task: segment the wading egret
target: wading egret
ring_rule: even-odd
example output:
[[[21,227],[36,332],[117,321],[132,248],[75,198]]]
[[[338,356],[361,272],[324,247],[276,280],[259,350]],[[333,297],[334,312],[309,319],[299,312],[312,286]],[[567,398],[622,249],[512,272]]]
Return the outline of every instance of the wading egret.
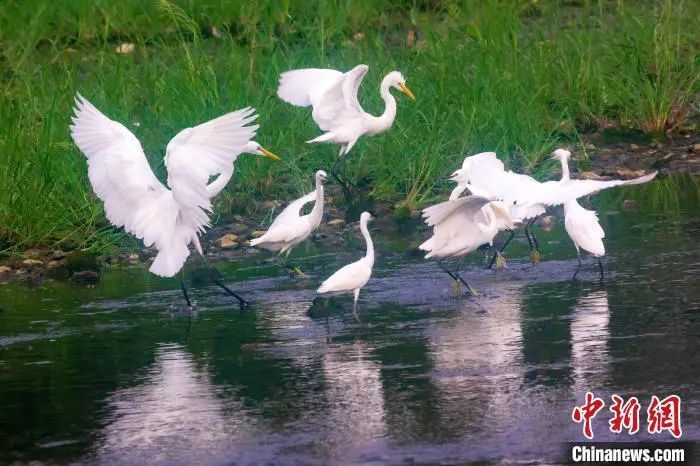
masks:
[[[463,256],[475,250],[483,244],[493,245],[493,239],[500,230],[513,228],[513,222],[509,215],[505,204],[480,195],[472,195],[460,198],[458,197],[465,188],[471,188],[466,183],[459,183],[452,193],[449,200],[422,210],[427,225],[433,227],[433,235],[418,248],[427,252],[425,259],[434,257],[439,258],[438,265],[453,279],[458,290],[459,282],[463,283],[471,294],[477,296],[476,291],[460,276],[458,271],[452,272],[442,265],[442,260],[451,257],[458,257]],[[502,260],[500,253],[496,249],[495,254]],[[483,194],[479,188],[474,188],[477,193]]]
[[[601,281],[604,277],[604,273],[602,263],[600,258],[605,255],[605,249],[603,241],[605,234],[599,222],[597,212],[583,208],[576,200],[570,200],[564,203],[565,223],[565,230],[573,242],[576,248],[578,259],[578,265],[573,276],[575,280],[581,266],[580,249],[583,249],[597,258],[600,271],[600,275]],[[568,165],[568,160],[571,155],[570,151],[563,149],[557,149],[553,154],[552,158],[561,162],[562,172],[562,181],[570,180],[570,175]]]
[[[347,182],[342,180],[337,170],[337,164],[351,149],[362,135],[373,135],[384,132],[391,128],[396,115],[397,103],[389,89],[395,88],[415,101],[414,94],[406,87],[404,75],[397,71],[392,71],[383,78],[380,87],[380,94],[385,103],[384,112],[378,117],[366,113],[359,103],[357,94],[361,83],[369,69],[367,65],[361,64],[344,73],[336,70],[328,69],[302,69],[287,71],[281,75],[277,94],[282,100],[296,106],[313,106],[312,117],[319,127],[325,133],[307,142],[311,143],[324,142],[341,144],[339,157],[333,165],[332,174],[347,189]]]
[[[354,292],[354,298],[353,313],[358,321],[357,310],[357,303],[360,291],[370,279],[374,262],[374,247],[367,226],[372,217],[368,212],[362,212],[360,219],[360,230],[366,242],[366,255],[359,260],[343,267],[337,271],[322,283],[317,291],[318,293],[337,292]]]
[[[315,173],[315,190],[292,202],[278,215],[265,233],[258,238],[254,239],[250,242],[251,246],[258,246],[267,250],[285,253],[285,262],[293,247],[307,239],[320,225],[323,216],[324,190],[323,184],[327,176],[326,172],[320,170]],[[304,205],[315,200],[315,204],[310,213],[302,216],[300,212]],[[300,276],[306,275],[297,268],[293,268]]]
[[[110,223],[141,239],[146,247],[154,246],[158,252],[149,270],[157,276],[171,277],[181,270],[190,252],[188,247],[191,243],[203,257],[199,236],[209,224],[209,214],[212,209],[210,198],[221,190],[233,172],[233,164],[239,154],[246,151],[273,157],[270,153],[251,141],[259,125],[248,125],[256,119],[255,109],[247,108],[230,113],[194,127],[182,130],[167,145],[164,163],[168,173],[168,188],[161,183],[152,171],[138,139],[123,125],[108,118],[78,93],[70,130],[73,140],[87,159],[89,179],[95,193],[104,203],[105,214]],[[217,280],[217,284],[237,298],[242,305],[247,303]],[[187,303],[191,306],[183,276],[182,289]],[[208,178],[216,175],[220,177],[207,187]]]

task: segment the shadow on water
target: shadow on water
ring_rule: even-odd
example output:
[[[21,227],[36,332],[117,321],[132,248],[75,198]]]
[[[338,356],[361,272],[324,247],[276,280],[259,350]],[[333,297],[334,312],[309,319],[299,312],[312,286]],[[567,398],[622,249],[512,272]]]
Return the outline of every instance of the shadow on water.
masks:
[[[111,272],[93,289],[52,282],[31,290],[16,284],[2,286],[0,322],[0,462],[48,461],[123,464],[348,464],[445,463],[512,460],[536,463],[560,461],[563,442],[582,440],[580,426],[570,421],[571,409],[589,389],[605,399],[613,393],[638,396],[644,407],[652,394],[682,396],[684,439],[700,441],[700,355],[700,291],[696,286],[700,277],[698,185],[694,180],[663,179],[651,185],[602,194],[595,199],[606,234],[606,281],[599,283],[596,262],[587,259],[577,282],[570,279],[576,266],[575,253],[559,222],[551,232],[538,231],[545,256],[538,270],[527,261],[528,248],[522,237],[509,251],[507,269],[486,272],[480,253],[461,262],[465,277],[480,293],[480,297],[455,299],[446,274],[413,254],[391,248],[408,240],[375,235],[379,256],[374,276],[360,296],[361,324],[351,316],[351,296],[324,298],[309,312],[319,282],[338,266],[363,255],[362,244],[348,251],[319,251],[301,260],[310,280],[292,279],[272,268],[240,263],[217,264],[227,284],[255,304],[244,312],[215,286],[193,287],[197,310],[184,312],[178,282],[154,279],[141,269]],[[607,430],[607,408],[593,423],[597,440],[621,440]],[[637,210],[627,211],[620,207],[624,199],[637,199]],[[670,437],[639,433],[635,439]]]

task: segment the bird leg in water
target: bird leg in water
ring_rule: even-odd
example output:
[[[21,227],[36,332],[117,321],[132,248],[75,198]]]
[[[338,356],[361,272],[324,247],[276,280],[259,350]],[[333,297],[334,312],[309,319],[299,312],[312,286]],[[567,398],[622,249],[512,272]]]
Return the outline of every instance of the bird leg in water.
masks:
[[[525,227],[525,232],[531,249],[530,258],[533,266],[537,267],[541,260],[541,254],[539,248],[538,242],[535,235],[534,230],[530,229],[538,217],[536,217],[528,222]],[[532,240],[530,237],[531,234]]]
[[[234,297],[239,301],[239,305],[242,310],[245,306],[250,306],[250,303],[244,299],[234,292],[223,283],[219,278],[215,278],[214,283],[220,287],[230,295]]]
[[[275,261],[277,265],[283,267],[293,274],[296,274],[299,278],[306,279],[310,278],[301,268],[297,266],[293,266],[288,264],[288,257],[292,249],[287,250],[283,261]]]
[[[185,281],[184,270],[182,270],[181,287],[182,292],[186,301],[188,307],[192,307],[192,305],[188,295],[188,293]]]
[[[507,230],[510,232],[510,236],[508,238],[504,243],[500,249],[500,251],[494,248],[495,252],[494,256],[488,266],[488,269],[491,269],[496,262],[499,257],[502,261],[500,267],[497,263],[496,267],[497,269],[505,265],[505,259],[502,254],[511,241],[515,235],[515,230]]]
[[[600,280],[603,281],[605,277],[604,276],[603,266],[601,260],[599,256],[597,259],[600,271]]]
[[[479,294],[460,276],[458,272],[452,272],[447,269],[442,263],[442,261],[438,261],[437,263],[439,267],[449,275],[453,280],[453,291],[455,291],[457,295],[461,293],[460,286],[460,282],[465,285],[472,296],[478,296]]]
[[[362,323],[357,312],[357,304],[359,296],[360,289],[356,289],[355,291],[354,289],[354,298],[353,311],[353,315],[358,322],[358,323]]]
[[[580,251],[577,250],[578,262],[576,269],[572,277],[572,280],[575,280],[579,271],[582,266],[582,263],[580,255]]]

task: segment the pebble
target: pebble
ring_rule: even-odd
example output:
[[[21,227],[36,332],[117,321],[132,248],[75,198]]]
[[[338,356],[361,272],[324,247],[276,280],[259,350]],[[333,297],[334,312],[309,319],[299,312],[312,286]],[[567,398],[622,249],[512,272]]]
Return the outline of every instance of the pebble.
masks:
[[[629,145],[629,149],[632,150],[639,150],[640,148],[640,146],[636,144],[632,143]]]
[[[629,178],[634,178],[639,177],[645,175],[645,171],[643,170],[632,170],[625,168],[618,168],[614,170],[616,174],[622,177]]]
[[[253,231],[251,236],[254,238],[257,238],[265,234],[267,232],[263,230],[256,230],[254,231]]]
[[[593,180],[602,181],[607,180],[610,178],[601,176],[594,172],[588,171],[584,171],[579,174],[579,178],[581,179],[588,180]]]
[[[64,258],[69,254],[64,251],[60,250],[54,250],[52,254],[52,258],[55,260],[59,260]]]
[[[595,150],[596,148],[597,147],[593,144],[587,143],[589,144],[585,144],[585,146],[584,146],[586,150]]]
[[[24,265],[30,267],[39,266],[44,264],[43,261],[36,259],[27,259],[23,261],[22,260],[22,265]]]
[[[237,240],[238,236],[231,233],[229,233],[224,235],[216,240],[221,248],[233,248],[238,246]]]
[[[345,225],[345,221],[342,219],[333,219],[327,222],[327,224],[331,226],[341,226]]]
[[[121,43],[116,49],[116,53],[121,54],[128,54],[133,52],[136,46],[132,43]]]
[[[11,273],[13,269],[7,266],[0,266],[0,274],[4,274]]]
[[[696,143],[692,145],[691,148],[694,153],[700,153],[700,143]]]

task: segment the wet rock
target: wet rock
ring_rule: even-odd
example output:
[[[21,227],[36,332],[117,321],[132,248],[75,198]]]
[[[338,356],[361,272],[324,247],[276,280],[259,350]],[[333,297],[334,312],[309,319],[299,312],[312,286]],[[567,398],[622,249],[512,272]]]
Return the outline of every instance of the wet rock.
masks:
[[[619,168],[615,169],[615,173],[619,176],[625,178],[636,178],[645,175],[645,171],[643,170],[632,170],[622,167],[624,168]]]
[[[588,171],[584,171],[579,174],[579,178],[581,179],[588,180],[592,180],[603,181],[611,179],[608,177],[601,176],[594,172]]]
[[[52,256],[51,256],[53,260],[60,260],[64,258],[68,255],[68,253],[62,250],[55,250],[54,252],[53,250]]]
[[[224,235],[216,240],[216,241],[221,248],[234,248],[238,246],[238,241],[237,243],[238,236],[234,234],[229,233],[229,234]]]
[[[327,222],[328,225],[331,226],[336,226],[340,227],[344,226],[346,222],[342,219],[336,218],[338,219],[333,219]]]
[[[635,210],[638,204],[636,200],[626,199],[628,200],[624,200],[622,205],[623,209],[628,210]]]
[[[263,230],[254,230],[251,235],[253,238],[257,238],[265,234],[267,232]]]
[[[88,285],[95,284],[99,281],[100,276],[97,272],[90,270],[81,271],[71,274],[70,281],[74,282]]]
[[[0,275],[12,273],[13,269],[11,267],[5,266],[0,266]]]
[[[66,266],[64,261],[58,260],[53,260],[48,263],[46,267],[46,273],[48,277],[59,280],[67,280],[70,276],[70,272]]]
[[[40,260],[36,259],[26,259],[21,262],[22,265],[27,267],[31,269],[44,265],[44,262]]]

